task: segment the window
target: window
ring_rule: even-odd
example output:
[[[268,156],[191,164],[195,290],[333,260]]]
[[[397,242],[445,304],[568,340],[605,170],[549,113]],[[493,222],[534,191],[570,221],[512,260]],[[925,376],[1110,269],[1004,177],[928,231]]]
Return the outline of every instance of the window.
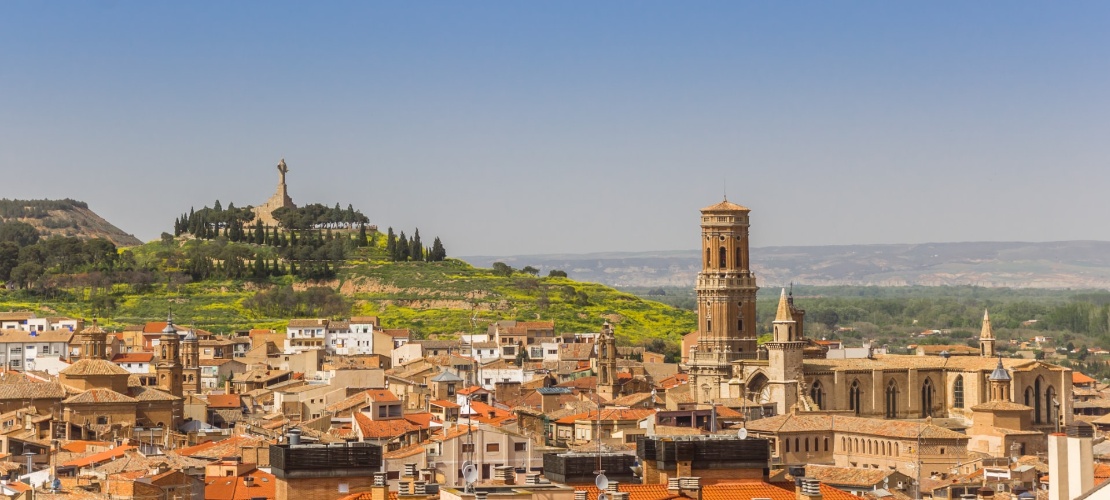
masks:
[[[526,443],[522,442],[518,443],[514,443],[514,451],[526,451]]]
[[[810,392],[810,396],[813,401],[819,409],[825,409],[824,406],[822,385],[820,381],[814,381],[811,387]]]
[[[953,386],[953,406],[956,408],[964,408],[964,387],[962,375],[957,376]]]
[[[499,443],[488,443],[486,446],[486,452],[490,453],[499,452]]]
[[[465,453],[473,453],[474,451],[474,445],[471,443],[463,443],[462,446],[462,452]]]
[[[106,425],[108,422],[108,418],[105,416],[97,416],[96,420],[98,425]]]
[[[897,387],[894,380],[890,380],[885,392],[885,418],[897,418]]]
[[[456,392],[455,384],[451,383],[452,384],[447,384],[447,395],[449,396],[453,396],[457,393]]]
[[[930,379],[926,378],[921,389],[921,418],[925,418],[931,416],[933,409],[933,405],[935,390]]]
[[[719,247],[719,263],[718,267],[723,269],[726,265],[727,261],[727,252],[725,247]]]
[[[855,415],[859,416],[861,412],[860,408],[861,396],[861,392],[860,385],[858,380],[854,380],[849,391],[849,409],[853,411]]]

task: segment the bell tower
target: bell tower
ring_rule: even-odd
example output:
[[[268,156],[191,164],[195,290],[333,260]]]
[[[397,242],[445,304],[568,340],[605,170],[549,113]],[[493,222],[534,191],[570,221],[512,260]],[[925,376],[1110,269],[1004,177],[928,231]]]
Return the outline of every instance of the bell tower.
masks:
[[[777,414],[784,414],[790,410],[804,394],[800,394],[799,385],[803,379],[803,361],[805,344],[784,288],[781,293],[776,315],[773,325],[773,340],[764,344],[768,352],[768,363],[770,398],[776,404]]]
[[[597,385],[598,395],[607,400],[611,400],[617,396],[617,356],[614,333],[610,324],[605,322],[597,342],[597,360],[598,368]]]
[[[979,340],[979,344],[982,357],[995,357],[995,340],[989,316],[989,311],[985,310],[982,325],[981,334]]]
[[[167,320],[167,325],[163,330],[159,340],[159,350],[160,356],[156,366],[157,383],[158,387],[174,396],[181,397],[183,393],[182,375],[183,371],[180,359],[180,338],[170,316]]]
[[[696,292],[698,308],[698,340],[690,364],[698,404],[705,404],[727,392],[727,383],[732,377],[732,362],[739,359],[755,358],[757,345],[755,327],[757,286],[755,277],[750,270],[749,249],[749,208],[726,201],[701,209],[701,253],[702,269],[697,278]]]

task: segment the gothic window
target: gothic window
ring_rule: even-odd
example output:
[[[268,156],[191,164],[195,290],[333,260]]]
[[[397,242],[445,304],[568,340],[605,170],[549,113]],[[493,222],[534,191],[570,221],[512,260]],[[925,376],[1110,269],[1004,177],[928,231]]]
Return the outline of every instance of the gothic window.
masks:
[[[1050,386],[1046,389],[1044,405],[1045,404],[1047,419],[1047,423],[1054,423],[1056,419],[1055,410],[1055,401],[1056,397],[1054,388]]]
[[[932,412],[935,390],[930,379],[926,377],[921,389],[921,418],[931,416]]]
[[[1041,396],[1042,392],[1041,386],[1042,378],[1038,376],[1034,384],[1034,421],[1038,424],[1042,423],[1042,400]]]
[[[790,442],[789,438],[784,440],[785,444],[785,452],[788,453],[791,451]]]
[[[823,402],[823,395],[822,386],[820,381],[814,381],[810,389],[810,396],[819,409],[825,409]]]
[[[723,269],[726,265],[727,261],[727,251],[725,247],[719,247],[719,254],[718,267]]]
[[[897,418],[897,394],[898,392],[896,384],[894,380],[890,380],[885,391],[885,418]]]
[[[1027,387],[1024,394],[1024,405],[1032,407],[1032,394],[1033,390],[1032,387]]]
[[[830,438],[826,437],[824,439],[824,450],[822,451],[829,451],[829,439]]]
[[[799,438],[795,438],[794,441],[794,447],[796,452],[800,452],[801,450],[799,442]]]
[[[964,387],[962,374],[956,377],[953,387],[953,406],[956,408],[964,408]]]
[[[810,443],[808,438],[804,440],[804,443],[805,451],[808,452],[810,451]]]
[[[858,416],[861,412],[860,406],[861,398],[861,388],[858,380],[854,380],[849,391],[849,409],[853,411]]]

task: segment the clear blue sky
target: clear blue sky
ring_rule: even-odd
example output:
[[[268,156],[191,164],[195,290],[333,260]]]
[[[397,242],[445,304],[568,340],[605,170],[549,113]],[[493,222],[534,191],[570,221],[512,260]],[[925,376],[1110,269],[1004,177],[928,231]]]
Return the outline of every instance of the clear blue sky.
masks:
[[[354,204],[381,226],[441,236],[453,255],[685,249],[697,246],[697,208],[719,201],[726,181],[729,200],[752,207],[754,246],[989,240],[1110,239],[1110,93],[1110,2],[265,2],[13,2],[0,2],[0,198],[79,198],[119,227],[152,240],[193,204],[260,204],[274,192],[277,160],[286,157],[291,193],[297,203]]]

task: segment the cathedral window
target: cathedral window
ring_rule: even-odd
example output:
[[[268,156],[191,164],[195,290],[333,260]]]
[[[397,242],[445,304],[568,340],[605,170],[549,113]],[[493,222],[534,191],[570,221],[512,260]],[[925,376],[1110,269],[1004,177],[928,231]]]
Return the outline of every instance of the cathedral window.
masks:
[[[861,398],[861,388],[858,380],[854,380],[849,391],[849,409],[853,411],[858,416],[861,412],[860,406]]]
[[[1042,378],[1038,377],[1034,383],[1034,419],[1035,423],[1039,424],[1043,422],[1042,415],[1041,396],[1042,392],[1041,387]]]
[[[723,269],[726,265],[727,261],[727,251],[725,247],[719,247],[719,254],[718,267]]]
[[[743,268],[742,267],[741,254],[738,250],[735,253],[735,265],[737,269]]]
[[[705,261],[705,267],[708,268],[712,266],[711,255],[711,251],[708,247],[706,250]]]
[[[823,402],[823,395],[822,384],[818,381],[814,381],[810,389],[810,396],[813,401],[819,409],[825,409]]]
[[[897,418],[897,394],[898,392],[896,384],[894,380],[890,380],[885,392],[885,418]]]
[[[962,375],[956,377],[953,387],[953,406],[956,408],[964,408],[964,387]]]
[[[1047,423],[1054,423],[1056,419],[1055,411],[1056,403],[1055,389],[1050,385],[1046,390],[1045,395],[1045,403],[1047,419]]]
[[[930,417],[932,413],[935,390],[930,379],[926,378],[921,389],[921,418]]]

